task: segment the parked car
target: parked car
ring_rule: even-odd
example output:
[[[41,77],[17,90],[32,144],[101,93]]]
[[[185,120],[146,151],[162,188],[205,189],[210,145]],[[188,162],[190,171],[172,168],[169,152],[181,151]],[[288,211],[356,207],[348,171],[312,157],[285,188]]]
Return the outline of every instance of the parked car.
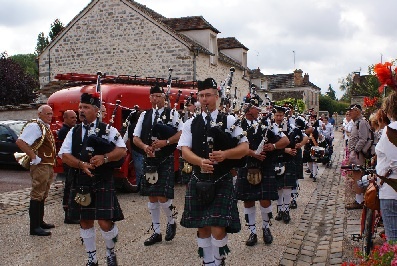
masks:
[[[7,120],[3,121],[0,121],[0,164],[18,164],[14,156],[14,152],[21,152],[20,148],[15,143],[21,132],[23,125],[27,122],[24,120]]]

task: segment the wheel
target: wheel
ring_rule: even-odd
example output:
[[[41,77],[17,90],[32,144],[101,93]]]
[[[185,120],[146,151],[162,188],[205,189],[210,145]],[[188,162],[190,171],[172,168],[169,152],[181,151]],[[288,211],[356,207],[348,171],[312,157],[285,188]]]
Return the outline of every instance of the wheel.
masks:
[[[373,242],[372,235],[373,237],[373,227],[374,211],[368,208],[365,208],[366,210],[365,220],[363,225],[362,238],[363,241],[362,246],[362,251],[363,255],[368,256],[372,248]]]

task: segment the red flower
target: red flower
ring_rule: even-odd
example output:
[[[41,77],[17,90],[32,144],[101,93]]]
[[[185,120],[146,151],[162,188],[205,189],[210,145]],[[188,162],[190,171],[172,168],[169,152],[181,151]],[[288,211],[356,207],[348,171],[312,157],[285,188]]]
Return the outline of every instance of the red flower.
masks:
[[[393,73],[392,68],[393,64],[389,62],[388,62],[383,63],[385,64],[379,63],[374,66],[374,71],[381,85],[379,88],[379,92],[382,93],[384,88],[386,85],[391,87],[396,90],[396,72],[397,68],[395,68]]]
[[[95,92],[90,95],[94,98],[100,99],[98,98],[100,98],[100,94],[97,92]]]

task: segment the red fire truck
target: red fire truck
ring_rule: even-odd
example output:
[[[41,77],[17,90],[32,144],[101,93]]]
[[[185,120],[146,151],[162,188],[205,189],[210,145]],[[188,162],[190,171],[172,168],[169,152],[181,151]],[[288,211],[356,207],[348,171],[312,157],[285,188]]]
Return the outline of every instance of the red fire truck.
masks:
[[[116,128],[123,134],[124,131],[123,124],[135,105],[139,106],[141,110],[147,110],[151,108],[149,97],[150,86],[157,84],[163,87],[167,91],[167,80],[160,78],[142,78],[135,76],[106,76],[102,78],[101,83],[102,100],[108,114],[102,121],[108,123],[115,108],[117,99],[121,101],[120,105],[115,114],[113,125]],[[78,107],[81,94],[85,92],[95,91],[97,79],[97,75],[70,73],[56,75],[55,79],[67,81],[65,85],[70,87],[57,91],[48,98],[48,103],[52,108],[54,114],[51,127],[55,137],[58,130],[62,127],[63,119],[63,113],[67,110],[74,110],[78,115]],[[173,79],[171,85],[169,96],[170,107],[179,110],[183,109],[184,101],[187,97],[196,92],[196,82]],[[122,191],[127,192],[134,192],[137,190],[133,163],[131,163],[131,156],[129,152],[122,167],[115,170],[116,187]],[[61,159],[58,156],[58,161],[54,171],[58,173],[63,171]],[[177,170],[179,165],[178,163],[179,153],[175,150],[175,158],[174,169]],[[179,90],[181,94],[177,103],[175,103]],[[61,145],[57,140],[57,144],[58,150]]]

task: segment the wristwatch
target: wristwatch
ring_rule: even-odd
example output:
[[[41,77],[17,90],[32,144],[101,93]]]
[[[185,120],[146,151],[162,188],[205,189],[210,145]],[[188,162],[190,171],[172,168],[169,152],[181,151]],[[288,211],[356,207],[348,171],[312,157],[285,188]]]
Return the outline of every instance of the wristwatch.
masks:
[[[170,143],[169,139],[166,140],[166,145],[169,145]]]
[[[107,154],[104,154],[104,163],[108,163],[108,158]]]
[[[277,144],[273,143],[274,150],[277,149],[276,146],[276,145]]]

